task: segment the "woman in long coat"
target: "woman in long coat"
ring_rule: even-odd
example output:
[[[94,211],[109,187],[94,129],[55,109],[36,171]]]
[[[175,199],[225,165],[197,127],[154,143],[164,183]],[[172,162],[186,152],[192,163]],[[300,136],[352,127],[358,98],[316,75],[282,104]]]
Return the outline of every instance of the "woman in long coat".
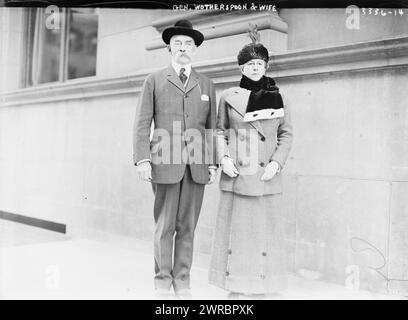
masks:
[[[289,111],[283,100],[273,79],[265,76],[269,61],[268,50],[255,37],[251,37],[254,43],[245,46],[238,54],[238,62],[242,75],[239,87],[234,87],[224,91],[219,103],[217,126],[217,153],[222,169],[220,184],[221,191],[213,243],[209,275],[209,282],[230,292],[230,298],[237,298],[237,294],[254,295],[263,295],[283,290],[287,287],[286,270],[286,257],[284,245],[284,221],[279,217],[282,197],[282,180],[281,171],[284,166],[292,144],[292,129]]]

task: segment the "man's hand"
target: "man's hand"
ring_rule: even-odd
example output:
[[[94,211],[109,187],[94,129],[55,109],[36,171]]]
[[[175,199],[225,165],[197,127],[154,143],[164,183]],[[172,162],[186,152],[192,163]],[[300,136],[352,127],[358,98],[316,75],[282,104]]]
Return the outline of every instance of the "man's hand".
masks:
[[[217,172],[215,168],[209,168],[209,175],[210,175],[208,184],[210,184],[214,183],[215,180],[217,175]]]
[[[228,175],[229,177],[234,178],[238,176],[239,175],[239,171],[238,170],[235,166],[233,162],[233,159],[228,157],[224,157],[221,161],[222,169],[222,171]]]
[[[151,165],[149,161],[141,163],[135,167],[138,174],[140,180],[148,181],[149,183],[152,179],[151,172]]]
[[[272,161],[268,163],[269,164],[265,167],[265,171],[261,178],[262,181],[267,181],[272,179],[278,171],[280,167],[280,166],[276,161]]]

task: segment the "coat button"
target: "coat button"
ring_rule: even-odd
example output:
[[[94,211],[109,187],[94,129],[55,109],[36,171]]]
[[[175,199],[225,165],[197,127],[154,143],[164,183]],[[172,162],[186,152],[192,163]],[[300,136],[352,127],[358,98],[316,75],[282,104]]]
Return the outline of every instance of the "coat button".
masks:
[[[263,163],[262,161],[259,165],[262,167],[266,166],[265,165],[264,161]]]
[[[230,255],[232,254],[232,250],[230,248],[228,251],[229,256]]]
[[[239,159],[238,163],[241,167],[243,164],[244,163],[240,160]]]
[[[262,136],[261,139],[262,143],[263,142],[266,140],[265,137]]]
[[[266,252],[262,252],[262,256],[266,256],[268,254]]]
[[[224,274],[228,277],[230,273],[228,271]]]

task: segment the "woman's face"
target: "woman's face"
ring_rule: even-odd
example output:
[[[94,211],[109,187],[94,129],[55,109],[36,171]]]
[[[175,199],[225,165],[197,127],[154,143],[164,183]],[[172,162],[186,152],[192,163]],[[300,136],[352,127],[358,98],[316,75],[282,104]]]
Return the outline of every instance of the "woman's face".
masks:
[[[266,69],[266,63],[264,60],[260,59],[253,59],[241,66],[241,71],[243,75],[254,81],[258,81],[259,80],[265,75]]]

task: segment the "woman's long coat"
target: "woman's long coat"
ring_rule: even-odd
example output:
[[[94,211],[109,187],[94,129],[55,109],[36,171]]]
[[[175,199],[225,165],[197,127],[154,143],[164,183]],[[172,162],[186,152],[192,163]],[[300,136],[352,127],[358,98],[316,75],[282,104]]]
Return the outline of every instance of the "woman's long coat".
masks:
[[[283,169],[292,143],[292,128],[288,107],[284,106],[284,114],[278,117],[250,122],[243,121],[249,95],[249,91],[241,88],[232,88],[224,91],[219,104],[219,109],[217,123],[217,155],[219,160],[225,155],[231,156],[240,173],[238,177],[232,179],[223,172],[220,181],[221,194],[214,235],[209,277],[210,283],[230,291],[246,293],[265,293],[277,291],[286,288],[286,275],[284,221],[281,216],[282,180],[281,173],[276,174],[271,180],[265,182],[260,180],[269,161],[273,160],[278,162]]]
[[[239,194],[253,196],[259,196],[267,194],[274,194],[282,192],[282,178],[281,173],[277,173],[271,180],[265,182],[260,179],[264,172],[267,164],[273,160],[279,163],[282,169],[287,159],[292,143],[292,128],[288,106],[284,106],[284,116],[263,120],[258,120],[251,122],[244,122],[243,119],[245,112],[250,91],[238,87],[234,87],[223,92],[222,96],[219,103],[217,123],[217,154],[219,162],[224,155],[229,155],[233,159],[240,174],[237,178],[231,178],[222,172],[220,183],[221,190],[234,192]]]

